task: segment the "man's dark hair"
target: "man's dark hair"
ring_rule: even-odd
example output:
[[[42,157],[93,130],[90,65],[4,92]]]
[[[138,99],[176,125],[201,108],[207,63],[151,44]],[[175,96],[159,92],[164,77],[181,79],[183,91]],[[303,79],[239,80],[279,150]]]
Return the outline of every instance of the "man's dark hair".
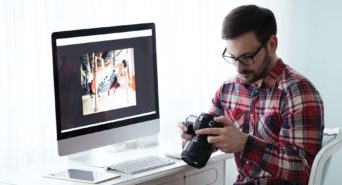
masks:
[[[223,40],[233,39],[245,33],[252,31],[255,33],[257,39],[261,44],[267,41],[271,35],[276,35],[277,31],[277,26],[274,14],[271,10],[253,5],[243,5],[245,6],[240,6],[232,10],[225,18],[223,23],[222,36]]]

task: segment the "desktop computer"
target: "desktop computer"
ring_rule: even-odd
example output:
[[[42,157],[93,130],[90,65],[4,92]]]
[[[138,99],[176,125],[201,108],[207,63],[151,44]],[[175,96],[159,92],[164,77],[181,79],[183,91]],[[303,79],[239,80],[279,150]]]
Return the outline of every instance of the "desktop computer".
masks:
[[[98,28],[53,32],[52,37],[53,72],[54,80],[56,123],[56,129],[59,155],[64,156],[146,136],[158,134],[160,129],[159,116],[157,63],[155,27],[153,23],[138,24]]]

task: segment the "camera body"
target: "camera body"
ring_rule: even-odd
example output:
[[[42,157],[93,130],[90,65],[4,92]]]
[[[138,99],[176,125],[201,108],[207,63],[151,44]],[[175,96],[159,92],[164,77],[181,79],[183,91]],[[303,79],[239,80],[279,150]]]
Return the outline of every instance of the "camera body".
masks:
[[[187,117],[185,122],[185,126],[187,126],[187,134],[190,134],[194,136],[191,140],[187,141],[183,147],[183,150],[181,156],[182,160],[191,166],[195,167],[196,168],[201,168],[205,166],[210,157],[212,153],[212,144],[208,143],[207,138],[208,135],[196,135],[195,132],[200,129],[209,128],[222,128],[224,124],[218,123],[217,123],[213,120],[214,116],[209,114],[203,113],[202,112],[199,116],[191,115]]]

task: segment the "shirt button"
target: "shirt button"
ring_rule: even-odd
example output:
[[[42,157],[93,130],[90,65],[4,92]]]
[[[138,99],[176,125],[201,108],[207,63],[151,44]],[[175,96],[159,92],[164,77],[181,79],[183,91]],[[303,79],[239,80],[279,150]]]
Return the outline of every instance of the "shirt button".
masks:
[[[258,89],[254,89],[252,93],[252,96],[255,97],[258,95],[259,91]]]

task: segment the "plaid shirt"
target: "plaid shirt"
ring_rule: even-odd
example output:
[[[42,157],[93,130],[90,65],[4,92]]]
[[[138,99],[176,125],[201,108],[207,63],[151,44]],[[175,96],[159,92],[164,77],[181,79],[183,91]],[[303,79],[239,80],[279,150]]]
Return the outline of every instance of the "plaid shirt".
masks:
[[[216,93],[212,101],[212,106],[209,113],[217,116],[224,115],[230,118],[241,131],[248,134],[247,142],[243,151],[234,155],[239,174],[235,184],[307,184],[309,179],[312,164],[315,156],[321,147],[324,124],[324,116],[323,103],[318,91],[315,88],[307,79],[299,74],[280,60],[278,60],[275,66],[264,80],[259,88],[254,88],[244,84],[239,77],[225,81]]]

